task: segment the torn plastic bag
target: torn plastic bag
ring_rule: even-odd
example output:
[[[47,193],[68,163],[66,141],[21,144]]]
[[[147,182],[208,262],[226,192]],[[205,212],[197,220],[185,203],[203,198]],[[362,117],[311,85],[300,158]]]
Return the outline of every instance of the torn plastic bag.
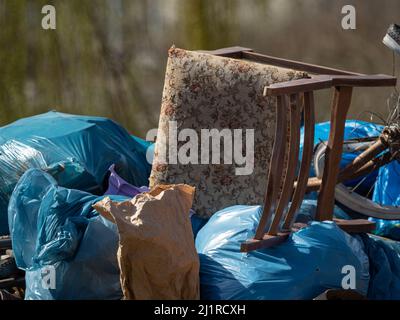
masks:
[[[52,176],[38,169],[29,169],[21,178],[12,194],[9,204],[9,224],[13,246],[13,250],[18,268],[26,270],[26,289],[25,298],[29,300],[36,299],[120,299],[122,295],[119,280],[119,270],[116,257],[118,242],[118,235],[116,226],[99,215],[92,205],[103,198],[82,191],[60,187]],[[125,197],[114,197],[116,201],[128,199]]]
[[[135,185],[130,184],[117,174],[115,170],[115,165],[112,165],[109,169],[108,189],[104,195],[119,195],[126,196],[132,198],[141,193],[149,191],[149,188],[145,186],[139,187],[133,186]],[[190,215],[193,233],[195,239],[198,232],[205,224],[209,220],[202,217],[195,213],[193,209],[190,209]]]
[[[93,206],[106,218],[116,222],[118,227],[119,239],[118,259],[121,270],[121,283],[125,299],[144,300],[152,299],[156,300],[195,299],[199,299],[199,260],[195,249],[192,231],[188,215],[193,202],[194,188],[187,185],[180,184],[176,185],[162,185],[156,186],[149,191],[138,195],[130,200],[118,203],[106,198]]]
[[[6,220],[7,216],[6,210],[9,198],[14,187],[21,175],[29,168],[40,168],[51,174],[61,186],[85,191],[100,195],[104,193],[103,184],[110,164],[116,164],[116,168],[120,175],[129,182],[135,185],[148,185],[148,179],[152,166],[146,161],[146,152],[151,143],[129,135],[121,126],[109,119],[98,117],[81,116],[65,114],[52,111],[47,113],[19,120],[4,127],[0,128],[0,235],[8,233]]]
[[[245,253],[240,253],[240,244],[248,239],[253,237],[262,211],[260,206],[232,206],[218,212],[213,215],[205,226],[199,231],[196,241],[196,246],[200,259],[201,299],[312,299],[328,289],[335,288],[342,288],[342,281],[346,274],[341,273],[345,266],[353,266],[355,270],[355,282],[356,290],[363,295],[367,294],[369,279],[369,266],[368,259],[363,250],[361,242],[345,233],[334,222],[313,222],[307,227],[291,235],[288,240],[278,246]]]

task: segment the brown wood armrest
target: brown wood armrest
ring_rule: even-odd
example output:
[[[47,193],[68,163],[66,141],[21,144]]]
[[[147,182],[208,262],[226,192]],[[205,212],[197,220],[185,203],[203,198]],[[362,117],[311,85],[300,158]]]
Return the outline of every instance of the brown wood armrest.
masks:
[[[348,233],[370,233],[374,231],[376,227],[376,223],[365,219],[344,220],[342,219],[333,218],[333,221],[344,231]]]
[[[322,75],[309,78],[276,83],[264,88],[264,95],[270,96],[271,95],[275,95],[290,94],[325,89],[332,87],[341,86],[364,87],[372,87],[395,86],[397,80],[395,77],[384,75],[355,75],[357,76],[349,75]]]
[[[395,86],[397,79],[394,77],[386,75],[362,75],[358,76],[332,76],[332,86],[344,86],[365,87],[376,87]]]
[[[264,88],[264,96],[290,94],[302,92],[308,92],[316,90],[326,89],[332,87],[332,80],[331,76],[327,75],[320,75],[322,76],[317,76],[310,78],[301,79],[276,83]]]

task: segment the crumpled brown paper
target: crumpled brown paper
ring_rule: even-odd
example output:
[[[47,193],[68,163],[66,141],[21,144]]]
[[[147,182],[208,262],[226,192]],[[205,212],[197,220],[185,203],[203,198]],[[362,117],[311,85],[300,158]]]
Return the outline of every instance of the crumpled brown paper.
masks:
[[[113,202],[108,197],[94,205],[95,209],[106,218],[116,223],[119,231],[120,241],[118,252],[118,259],[121,272],[121,284],[125,299],[199,299],[199,259],[195,249],[192,229],[189,216],[189,212],[193,202],[194,188],[183,184],[176,185],[157,185],[148,192],[138,195],[131,200],[123,202]]]

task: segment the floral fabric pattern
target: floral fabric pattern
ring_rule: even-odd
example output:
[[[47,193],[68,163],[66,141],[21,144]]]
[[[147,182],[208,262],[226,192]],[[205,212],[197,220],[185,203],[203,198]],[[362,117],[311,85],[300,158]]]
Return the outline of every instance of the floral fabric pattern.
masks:
[[[264,199],[269,165],[274,140],[276,97],[263,97],[264,87],[273,83],[308,77],[306,73],[248,61],[217,56],[205,53],[189,51],[172,47],[169,52],[158,130],[158,137],[162,134],[168,137],[169,121],[176,121],[178,130],[190,128],[195,130],[200,138],[200,129],[218,129],[254,129],[254,169],[251,175],[235,175],[236,163],[224,164],[221,158],[221,164],[165,164],[160,159],[160,151],[164,144],[169,142],[157,139],[150,182],[150,186],[161,184],[175,184],[184,183],[196,187],[193,209],[202,216],[210,216],[217,211],[228,206],[238,204],[245,205],[262,204]],[[185,143],[178,141],[178,148]]]

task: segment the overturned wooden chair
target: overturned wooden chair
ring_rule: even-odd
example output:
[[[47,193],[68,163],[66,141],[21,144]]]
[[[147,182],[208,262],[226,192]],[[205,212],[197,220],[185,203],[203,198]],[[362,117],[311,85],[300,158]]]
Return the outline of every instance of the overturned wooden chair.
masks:
[[[285,240],[291,232],[304,226],[293,224],[294,217],[302,202],[307,189],[319,191],[316,216],[316,221],[333,220],[344,230],[349,233],[370,232],[375,228],[375,224],[367,220],[339,220],[333,218],[335,187],[338,181],[343,144],[345,122],[351,101],[353,87],[373,87],[396,86],[396,78],[385,75],[367,75],[289,60],[264,55],[254,52],[249,48],[233,47],[209,52],[218,55],[239,59],[244,59],[276,66],[290,68],[311,74],[310,78],[278,83],[265,87],[264,96],[277,96],[276,127],[275,140],[269,170],[267,187],[262,215],[254,237],[241,245],[241,250],[245,252],[276,245]],[[309,171],[313,154],[314,130],[315,121],[314,90],[333,89],[333,96],[330,121],[332,125],[327,146],[324,169],[322,179],[309,178]],[[304,122],[304,144],[300,168],[296,177],[300,138],[300,130],[302,115]],[[287,153],[287,162],[283,160]]]

